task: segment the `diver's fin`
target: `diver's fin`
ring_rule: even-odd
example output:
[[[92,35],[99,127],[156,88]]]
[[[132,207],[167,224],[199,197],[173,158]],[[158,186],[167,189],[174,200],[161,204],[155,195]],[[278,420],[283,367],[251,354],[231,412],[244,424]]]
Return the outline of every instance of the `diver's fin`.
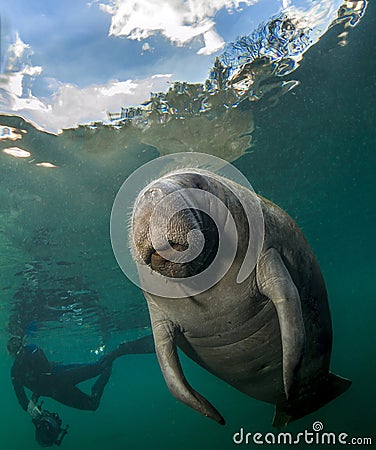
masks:
[[[305,330],[302,313],[299,293],[279,253],[273,248],[269,248],[260,258],[257,264],[257,282],[260,293],[271,299],[276,309],[279,321],[282,344],[283,381],[286,398],[289,398],[304,351],[305,339]]]
[[[275,428],[280,428],[286,425],[290,422],[299,419],[317,410],[343,393],[350,387],[351,381],[331,373],[330,373],[318,382],[310,384],[303,389],[302,388],[301,397],[296,400],[289,402],[282,406],[277,405],[273,425]]]
[[[151,311],[151,315],[153,332],[155,343],[155,349],[162,372],[167,385],[170,391],[177,399],[204,415],[223,425],[226,423],[221,415],[210,403],[190,386],[184,376],[180,363],[175,342],[175,338],[177,330],[173,323],[168,320],[155,320]]]
[[[125,355],[132,354],[144,354],[155,353],[154,342],[152,335],[148,335],[132,341],[127,341],[120,343],[116,350],[114,352],[115,356],[118,357]]]

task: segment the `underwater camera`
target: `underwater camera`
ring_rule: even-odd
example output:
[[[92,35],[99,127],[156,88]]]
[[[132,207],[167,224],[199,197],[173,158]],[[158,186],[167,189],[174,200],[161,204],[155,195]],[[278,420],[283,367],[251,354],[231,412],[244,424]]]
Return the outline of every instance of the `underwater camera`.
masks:
[[[62,429],[62,421],[57,413],[53,413],[42,409],[42,402],[38,407],[41,413],[36,417],[31,420],[35,426],[35,438],[39,445],[43,447],[50,447],[54,445],[60,446],[61,443],[66,434],[67,434],[69,425]]]

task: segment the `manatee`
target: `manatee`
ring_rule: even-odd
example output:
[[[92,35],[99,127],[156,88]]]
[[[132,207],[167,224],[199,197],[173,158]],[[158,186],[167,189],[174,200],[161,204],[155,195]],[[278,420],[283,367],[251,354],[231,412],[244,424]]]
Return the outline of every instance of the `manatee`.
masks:
[[[200,169],[186,169],[171,172],[152,182],[139,193],[133,208],[130,231],[131,252],[139,270],[141,283],[148,305],[157,357],[166,383],[170,391],[177,399],[220,424],[225,424],[224,419],[214,406],[190,386],[183,373],[177,349],[181,349],[190,358],[208,371],[250,397],[276,405],[273,426],[279,428],[320,408],[347,390],[352,382],[330,372],[329,368],[332,348],[332,327],[325,283],[317,261],[301,230],[289,215],[272,202],[224,177]],[[220,240],[219,229],[232,215],[236,226],[237,238],[234,258],[229,268],[219,281],[202,292],[185,294],[185,281],[205,270],[217,258]],[[264,237],[254,265],[245,279],[239,281],[238,275],[251,239],[252,229],[244,205],[259,203],[263,218]],[[165,235],[169,245],[167,251],[184,252],[193,244],[197,230],[204,237],[204,244],[199,255],[189,262],[167,259],[166,254],[154,248],[152,235]],[[199,192],[216,196],[227,209],[227,213],[216,224],[209,213],[194,207],[190,192]],[[144,285],[145,269],[156,284],[161,279],[176,281],[176,297],[157,294]],[[173,193],[177,194],[155,220],[151,229],[151,220],[158,204]],[[209,210],[217,207],[209,198]],[[171,217],[166,226],[163,214]],[[229,243],[233,236],[225,236]]]

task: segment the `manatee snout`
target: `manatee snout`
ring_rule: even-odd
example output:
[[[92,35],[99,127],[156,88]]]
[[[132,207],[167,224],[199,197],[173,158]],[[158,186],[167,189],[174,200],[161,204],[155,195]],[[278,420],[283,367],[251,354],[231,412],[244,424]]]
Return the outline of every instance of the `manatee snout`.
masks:
[[[205,269],[211,262],[214,257],[218,247],[218,233],[215,224],[207,214],[194,207],[185,186],[187,181],[182,173],[181,177],[175,175],[173,179],[163,178],[150,184],[141,192],[136,200],[132,218],[131,233],[131,240],[132,252],[135,260],[147,265],[162,275],[175,278],[182,278],[194,275]],[[195,258],[189,258],[189,251],[199,246],[201,240],[204,244],[201,252]],[[181,261],[178,260],[181,253]]]

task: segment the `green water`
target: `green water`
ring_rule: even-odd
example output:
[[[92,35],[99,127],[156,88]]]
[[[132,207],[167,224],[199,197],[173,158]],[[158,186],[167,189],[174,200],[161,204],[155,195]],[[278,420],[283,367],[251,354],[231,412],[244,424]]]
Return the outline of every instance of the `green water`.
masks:
[[[249,152],[233,163],[248,176],[255,190],[285,208],[302,228],[317,256],[327,284],[333,321],[334,341],[331,367],[334,372],[351,379],[354,383],[345,394],[313,414],[292,424],[288,431],[295,433],[312,429],[312,422],[321,421],[326,431],[345,432],[351,437],[375,437],[375,417],[376,341],[374,329],[375,273],[375,130],[376,44],[375,40],[376,8],[371,4],[361,24],[352,30],[347,47],[337,46],[336,29],[332,29],[306,56],[301,66],[291,77],[301,80],[300,86],[280,99],[277,105],[265,108],[262,104],[254,106],[255,128]],[[123,323],[109,330],[106,336],[87,321],[81,327],[69,319],[65,328],[42,329],[37,336],[49,353],[68,362],[94,359],[88,351],[104,341],[112,348],[132,330],[148,327],[148,315],[142,295],[121,273],[112,254],[108,230],[108,220],[114,196],[127,175],[144,162],[157,156],[157,149],[129,138],[126,151],[115,148],[117,144],[125,146],[118,131],[101,137],[100,145],[95,146],[95,138],[66,132],[57,137],[36,131],[30,127],[23,143],[36,158],[60,165],[59,171],[42,171],[27,163],[1,154],[0,267],[1,294],[0,377],[2,388],[2,419],[0,423],[0,446],[5,450],[41,448],[34,441],[32,423],[16,402],[9,375],[11,360],[4,349],[8,335],[5,328],[12,310],[15,294],[23,282],[22,276],[14,276],[30,261],[51,259],[74,262],[73,266],[54,266],[54,279],[42,283],[53,285],[59,277],[79,273],[85,279],[79,283],[100,293],[101,301],[114,316],[121,315]],[[96,412],[75,411],[46,399],[45,407],[57,411],[71,428],[62,446],[67,449],[236,449],[231,437],[242,427],[251,433],[272,431],[273,407],[247,397],[209,374],[183,356],[182,361],[188,381],[218,408],[227,421],[226,427],[221,427],[179,403],[168,392],[154,355],[133,355],[117,360],[100,407]],[[35,229],[48,228],[51,245],[35,245]],[[1,123],[23,128],[29,126],[15,118],[3,117]]]

